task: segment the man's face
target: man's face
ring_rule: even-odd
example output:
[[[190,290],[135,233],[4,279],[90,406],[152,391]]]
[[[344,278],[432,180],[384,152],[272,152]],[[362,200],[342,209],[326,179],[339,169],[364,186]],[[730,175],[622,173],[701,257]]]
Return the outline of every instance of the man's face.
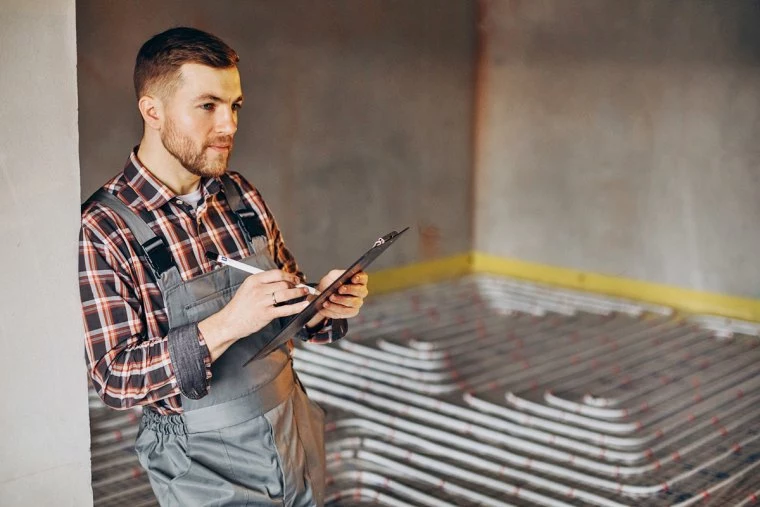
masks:
[[[233,138],[237,129],[238,111],[243,102],[239,73],[237,68],[218,69],[198,64],[184,64],[181,68],[179,80],[172,94],[164,100],[164,120],[160,130],[161,139],[164,146],[190,173],[203,177],[219,177],[227,170],[229,158],[233,147]]]

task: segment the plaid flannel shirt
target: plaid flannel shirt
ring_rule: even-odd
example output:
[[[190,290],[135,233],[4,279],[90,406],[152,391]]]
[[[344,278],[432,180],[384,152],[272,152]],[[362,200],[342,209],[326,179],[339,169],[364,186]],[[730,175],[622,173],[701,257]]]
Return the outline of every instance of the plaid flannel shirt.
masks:
[[[107,405],[123,410],[138,405],[149,405],[161,414],[182,413],[180,390],[168,346],[170,335],[167,315],[160,290],[138,242],[117,214],[99,203],[89,203],[82,211],[79,250],[79,275],[87,366],[95,389]],[[183,280],[189,280],[215,268],[203,253],[209,249],[238,260],[252,254],[236,219],[225,198],[223,186],[218,178],[201,179],[202,197],[197,209],[183,202],[140,163],[134,150],[131,154],[123,172],[109,181],[103,188],[119,198],[147,222],[153,231],[167,243]],[[273,217],[258,191],[239,174],[230,171],[230,175],[241,189],[244,203],[257,212],[266,230],[270,254],[281,270],[304,277],[286,246]],[[308,337],[311,342],[328,343],[341,338],[346,332],[345,320],[330,322]],[[210,355],[203,337],[199,337],[208,382],[212,377]]]

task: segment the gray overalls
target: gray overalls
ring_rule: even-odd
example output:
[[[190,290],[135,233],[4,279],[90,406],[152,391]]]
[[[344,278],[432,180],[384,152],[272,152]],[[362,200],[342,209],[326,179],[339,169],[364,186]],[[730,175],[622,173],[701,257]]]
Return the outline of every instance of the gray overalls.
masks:
[[[147,470],[153,490],[162,506],[300,506],[323,505],[325,474],[324,435],[324,413],[316,403],[308,399],[292,368],[292,361],[284,347],[263,358],[243,366],[281,327],[276,319],[262,330],[237,342],[212,364],[212,376],[207,396],[195,400],[182,396],[183,415],[162,416],[148,409],[144,411],[136,441],[136,451],[141,464]],[[170,329],[203,320],[227,304],[248,274],[225,266],[184,282],[172,261],[172,266],[160,273],[158,281],[167,311]],[[156,237],[147,224],[116,198],[100,192],[93,197],[119,213],[140,243],[145,246]],[[270,255],[260,222],[257,228],[239,220],[254,255],[243,259],[245,263],[265,270],[277,268]],[[225,175],[222,180],[229,205],[240,217],[245,211],[237,186]]]

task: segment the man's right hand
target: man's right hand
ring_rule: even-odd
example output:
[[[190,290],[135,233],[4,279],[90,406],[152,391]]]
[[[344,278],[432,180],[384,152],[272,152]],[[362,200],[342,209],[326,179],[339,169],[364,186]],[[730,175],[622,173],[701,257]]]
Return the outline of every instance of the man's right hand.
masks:
[[[300,282],[297,276],[278,270],[272,270],[249,276],[238,289],[232,299],[222,310],[200,322],[198,326],[205,340],[213,362],[237,340],[260,330],[276,318],[297,314],[308,306],[308,301],[274,307],[275,303],[280,303],[306,295],[307,289],[293,287]]]

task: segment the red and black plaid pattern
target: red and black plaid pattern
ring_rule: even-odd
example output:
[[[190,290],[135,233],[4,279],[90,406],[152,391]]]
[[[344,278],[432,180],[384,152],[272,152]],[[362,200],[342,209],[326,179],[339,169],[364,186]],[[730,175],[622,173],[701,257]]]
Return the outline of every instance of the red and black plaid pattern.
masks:
[[[79,282],[86,341],[85,346],[87,364],[94,387],[106,404],[122,410],[137,405],[151,405],[161,414],[182,413],[181,400],[168,349],[167,336],[169,330],[168,319],[159,287],[136,239],[116,213],[98,203],[90,203],[83,209],[79,248]],[[133,151],[123,171],[103,187],[115,195],[146,221],[156,235],[165,238],[183,280],[188,280],[215,268],[205,257],[205,250],[215,251],[232,259],[239,259],[252,255],[235,215],[227,204],[222,184],[217,178],[201,180],[203,198],[195,212],[142,166]],[[244,203],[258,213],[267,234],[270,253],[280,269],[303,277],[270,212],[258,191],[237,173],[229,172],[242,191]],[[328,325],[310,340],[324,344],[338,339]],[[207,378],[211,377],[210,361],[207,346],[201,337],[201,348],[206,354]]]

